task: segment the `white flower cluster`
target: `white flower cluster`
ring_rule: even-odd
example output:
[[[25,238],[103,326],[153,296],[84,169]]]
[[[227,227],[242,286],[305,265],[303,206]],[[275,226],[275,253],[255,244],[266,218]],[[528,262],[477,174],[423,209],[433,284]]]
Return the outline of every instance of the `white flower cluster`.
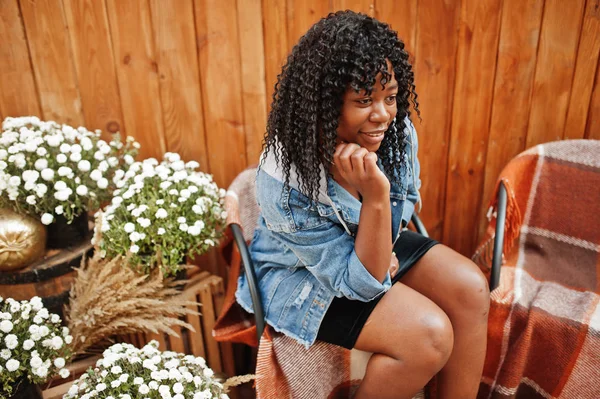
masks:
[[[128,137],[126,144],[122,144],[118,135],[109,143],[100,139],[100,131],[91,132],[83,127],[76,128],[66,125],[60,125],[52,121],[41,121],[36,117],[8,117],[3,121],[0,139],[0,206],[8,206],[16,210],[39,216],[44,224],[51,224],[56,215],[63,215],[69,222],[75,216],[91,209],[97,209],[100,203],[110,198],[114,175],[123,165],[133,163],[139,144]]]
[[[224,190],[219,188],[212,180],[212,176],[195,170],[200,166],[194,161],[185,163],[177,153],[166,153],[161,163],[153,158],[133,163],[127,172],[117,171],[115,177],[116,189],[111,203],[104,211],[97,214],[98,219],[96,226],[101,225],[101,229],[96,229],[93,242],[99,244],[103,256],[112,256],[131,254],[130,260],[132,266],[141,267],[143,272],[148,272],[150,268],[158,264],[166,275],[175,273],[186,255],[203,253],[216,244],[221,233],[219,229],[227,216],[223,208]]]
[[[38,384],[57,374],[66,379],[69,375],[69,370],[64,367],[70,355],[68,346],[72,341],[68,328],[61,326],[61,320],[58,315],[49,313],[38,296],[28,301],[17,301],[11,298],[4,299],[0,296],[0,382],[6,392],[10,392],[12,383],[24,377]]]
[[[157,399],[228,399],[228,395],[223,391],[223,385],[213,378],[213,371],[207,367],[204,358],[167,351],[163,352],[159,351],[157,341],[152,341],[141,349],[135,347],[129,344],[116,344],[104,351],[103,358],[99,359],[94,369],[90,369],[77,380],[63,399],[90,399],[94,398],[117,399],[130,399],[134,398]]]

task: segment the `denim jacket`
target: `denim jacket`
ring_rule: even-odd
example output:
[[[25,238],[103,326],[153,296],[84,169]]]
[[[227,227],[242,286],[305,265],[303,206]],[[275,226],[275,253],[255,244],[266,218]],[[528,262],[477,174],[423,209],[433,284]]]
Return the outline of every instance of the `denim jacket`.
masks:
[[[311,202],[298,188],[297,175],[292,171],[288,190],[284,188],[283,175],[271,155],[264,157],[256,177],[256,193],[260,214],[250,249],[258,281],[266,322],[276,330],[293,338],[308,347],[314,343],[322,320],[334,297],[343,297],[366,302],[376,298],[392,287],[389,272],[382,283],[373,277],[357,257],[354,246],[362,203],[322,171],[321,189],[318,202]],[[418,146],[417,135],[411,122],[406,118],[409,134],[409,143],[406,147],[405,156],[407,167],[402,174],[401,184],[392,184],[390,190],[390,203],[392,218],[392,240],[397,240],[403,226],[407,224],[413,213],[415,204],[420,202],[419,162],[416,155]],[[245,276],[239,277],[236,299],[247,312],[253,312],[251,297]]]

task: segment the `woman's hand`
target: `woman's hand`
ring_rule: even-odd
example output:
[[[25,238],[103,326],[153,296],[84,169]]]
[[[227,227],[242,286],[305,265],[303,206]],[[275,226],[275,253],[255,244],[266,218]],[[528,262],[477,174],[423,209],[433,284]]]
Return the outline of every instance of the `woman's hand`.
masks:
[[[399,269],[399,263],[395,253],[392,253],[390,265],[389,269],[390,277],[393,278],[398,271]]]
[[[380,170],[377,164],[377,157],[376,153],[372,152],[353,143],[342,143],[337,145],[333,158],[335,166],[344,180],[361,194],[363,201],[368,200],[374,200],[389,199],[390,185],[389,181],[385,174]]]

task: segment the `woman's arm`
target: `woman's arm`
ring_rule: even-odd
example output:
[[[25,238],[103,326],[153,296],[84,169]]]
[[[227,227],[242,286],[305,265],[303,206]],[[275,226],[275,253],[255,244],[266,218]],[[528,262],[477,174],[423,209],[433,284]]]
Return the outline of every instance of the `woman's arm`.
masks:
[[[391,225],[391,212],[389,199],[390,189],[390,182],[377,165],[377,155],[353,143],[343,143],[338,145],[334,154],[334,164],[342,178],[351,186],[359,192],[363,198],[358,230],[355,242],[355,250],[358,257],[370,274],[380,282],[384,281],[390,268],[390,262],[392,250]]]

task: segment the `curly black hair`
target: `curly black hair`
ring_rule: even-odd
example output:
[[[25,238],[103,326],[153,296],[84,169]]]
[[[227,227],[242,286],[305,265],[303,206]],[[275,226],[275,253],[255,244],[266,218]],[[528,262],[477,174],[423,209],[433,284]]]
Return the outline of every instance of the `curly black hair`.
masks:
[[[298,175],[300,190],[312,200],[316,200],[320,186],[320,165],[328,171],[334,155],[338,123],[343,103],[343,96],[348,87],[370,93],[376,82],[376,76],[381,73],[381,82],[384,86],[391,78],[388,68],[387,59],[391,63],[399,89],[397,97],[397,115],[395,121],[391,123],[377,153],[382,162],[386,175],[393,181],[399,181],[401,173],[395,173],[404,162],[403,152],[406,144],[405,117],[410,115],[411,104],[420,117],[414,82],[414,76],[404,44],[388,25],[366,15],[347,10],[330,14],[313,25],[293,48],[275,84],[264,142],[265,155],[272,150],[284,173],[285,187],[289,187],[290,171],[293,164]]]

